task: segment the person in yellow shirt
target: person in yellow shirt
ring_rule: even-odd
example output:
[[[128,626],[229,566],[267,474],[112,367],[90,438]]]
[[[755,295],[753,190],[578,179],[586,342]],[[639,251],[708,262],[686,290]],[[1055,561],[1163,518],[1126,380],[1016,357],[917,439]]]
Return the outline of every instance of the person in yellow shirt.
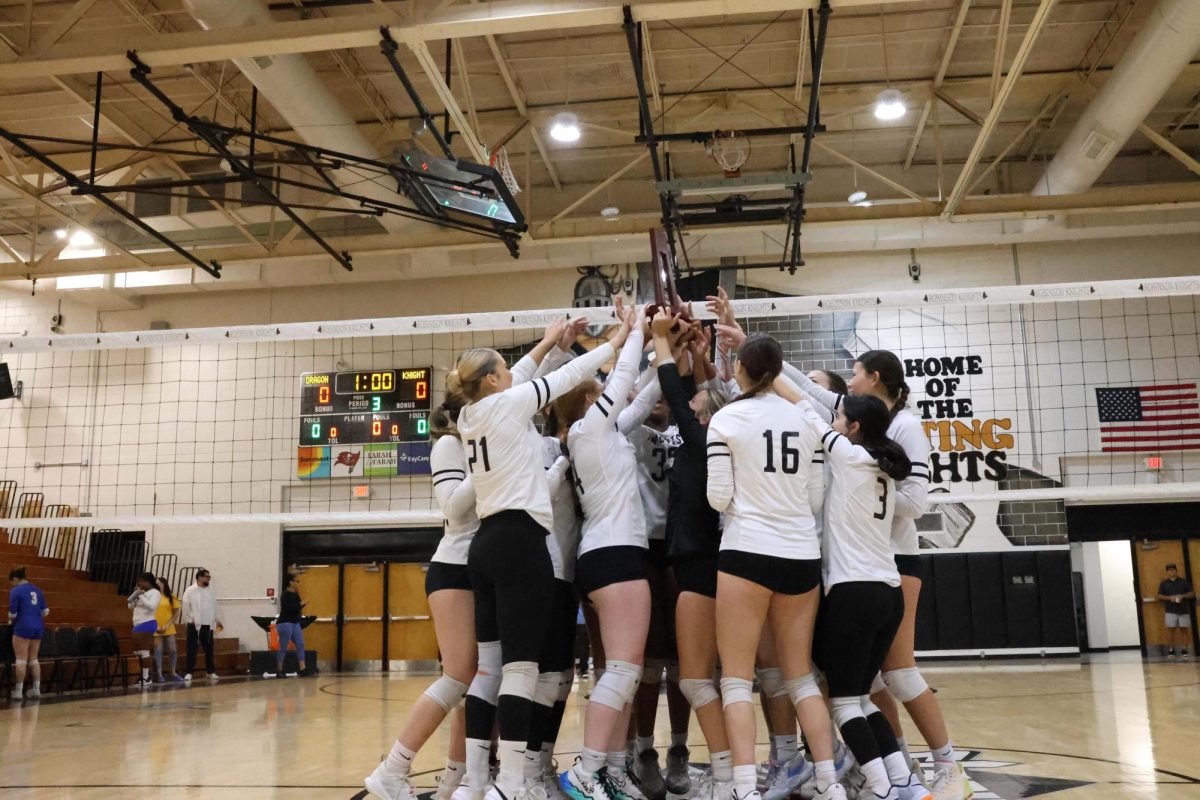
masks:
[[[166,578],[160,577],[155,581],[162,597],[156,612],[157,630],[154,637],[155,682],[166,683],[162,667],[162,659],[164,648],[167,652],[169,659],[169,670],[172,682],[183,682],[183,678],[176,673],[178,655],[176,625],[179,621],[182,607],[180,599],[173,594]]]

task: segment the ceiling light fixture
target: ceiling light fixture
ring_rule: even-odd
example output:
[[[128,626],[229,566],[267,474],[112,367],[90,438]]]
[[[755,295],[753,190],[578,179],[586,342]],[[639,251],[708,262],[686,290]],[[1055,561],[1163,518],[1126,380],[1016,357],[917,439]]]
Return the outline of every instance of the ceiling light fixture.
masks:
[[[874,116],[881,121],[893,121],[901,118],[905,115],[907,110],[900,92],[895,89],[885,89],[878,94],[874,110]]]
[[[93,246],[96,243],[94,237],[86,231],[82,230],[78,230],[70,235],[69,243],[72,247],[79,248],[85,248]]]
[[[865,207],[870,205],[870,201],[867,199],[868,195],[866,190],[856,189],[847,197],[847,201],[850,205]]]
[[[577,115],[570,112],[561,112],[553,118],[551,127],[549,132],[551,137],[557,141],[565,143],[572,143],[578,141],[582,135]]]
[[[67,233],[66,229],[62,228],[55,230],[54,234],[56,239],[61,241],[67,238]]]
[[[620,215],[620,209],[615,206],[607,206],[601,210],[600,215],[606,220],[614,220]]]

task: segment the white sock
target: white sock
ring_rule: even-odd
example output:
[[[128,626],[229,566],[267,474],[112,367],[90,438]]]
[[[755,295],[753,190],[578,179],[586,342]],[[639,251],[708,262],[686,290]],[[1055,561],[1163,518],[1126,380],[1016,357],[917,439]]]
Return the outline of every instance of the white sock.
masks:
[[[713,781],[720,783],[727,783],[733,780],[733,768],[731,751],[728,750],[710,754],[710,759]]]
[[[40,680],[33,680],[32,683],[32,690],[40,693]]]
[[[542,751],[532,751],[527,748],[524,755],[524,778],[526,782],[535,781],[539,779],[542,773]]]
[[[677,733],[671,732],[671,747],[687,747],[688,734],[686,732],[682,733]]]
[[[595,750],[584,746],[581,751],[581,755],[580,765],[585,776],[590,779],[594,774],[604,767],[608,756],[606,752]]]
[[[497,788],[508,798],[515,799],[517,794],[523,787],[525,762],[526,743],[521,741],[513,741],[501,740],[498,745],[498,753],[500,768],[496,781]]]
[[[415,753],[396,740],[393,745],[387,757],[386,762],[388,770],[393,774],[397,776],[406,776],[410,774]]]
[[[442,783],[456,786],[460,784],[465,774],[465,763],[460,761],[447,760],[442,777]]]
[[[776,753],[776,759],[778,763],[786,763],[792,759],[798,751],[797,735],[778,735],[773,737]]]
[[[934,758],[935,762],[956,763],[958,759],[951,742],[947,742],[946,745],[940,748],[933,749],[932,754]]]
[[[620,775],[625,771],[626,759],[626,751],[610,751],[606,756],[606,764],[609,774],[616,775]]]
[[[897,743],[906,761],[911,764],[912,760],[911,753],[910,755],[905,737],[897,737]]]
[[[150,668],[146,667],[141,669],[141,673],[143,681],[149,680],[149,669]]]
[[[836,782],[836,768],[833,760],[814,761],[816,785],[818,792],[822,792],[830,785]]]
[[[891,790],[892,785],[882,759],[876,758],[866,764],[860,765],[860,769],[866,781],[872,792],[881,797],[886,796]]]
[[[734,786],[734,791],[739,798],[745,797],[756,791],[756,768],[754,764],[748,765],[738,765],[733,767],[732,774]]]
[[[466,743],[466,773],[464,778],[468,786],[481,797],[487,785],[490,772],[490,754],[491,744],[490,740],[484,740],[467,738]]]
[[[905,761],[903,754],[899,752],[894,752],[884,757],[883,761],[889,778],[892,784],[902,786],[907,784],[908,779],[912,774],[910,762]]]
[[[654,736],[645,737],[639,736],[636,739],[636,753],[640,754],[645,751],[654,749]]]

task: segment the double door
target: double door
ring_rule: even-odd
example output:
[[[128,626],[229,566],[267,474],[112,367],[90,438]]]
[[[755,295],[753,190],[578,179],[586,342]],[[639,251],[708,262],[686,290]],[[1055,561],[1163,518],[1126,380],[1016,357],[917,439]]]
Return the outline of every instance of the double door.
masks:
[[[333,661],[337,670],[388,670],[394,662],[435,660],[438,655],[435,632],[424,590],[425,564],[376,562],[367,564],[307,565],[301,581],[301,592],[306,604],[305,612],[319,617],[306,631],[306,644],[320,652],[323,660]]]

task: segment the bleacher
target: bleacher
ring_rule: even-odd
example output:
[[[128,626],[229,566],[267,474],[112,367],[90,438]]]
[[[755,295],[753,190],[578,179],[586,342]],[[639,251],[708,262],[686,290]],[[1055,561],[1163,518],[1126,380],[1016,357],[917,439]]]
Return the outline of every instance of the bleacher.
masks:
[[[16,481],[0,481],[0,518],[29,518],[50,517],[63,520],[62,527],[0,530],[0,571],[5,577],[15,567],[26,567],[28,580],[43,589],[50,612],[40,653],[43,693],[128,686],[138,675],[138,666],[130,645],[131,616],[125,602],[140,572],[147,571],[166,577],[179,597],[194,582],[197,566],[181,566],[173,553],[152,553],[144,541],[119,530],[96,530],[78,525],[85,521],[72,506],[45,504],[42,493],[20,492]],[[216,670],[220,675],[247,674],[250,654],[241,652],[237,638],[216,638]],[[4,624],[0,628],[0,688],[6,696],[13,680],[11,628]],[[179,670],[184,670],[186,646],[185,628],[181,624],[178,628]],[[201,649],[198,665],[205,660]]]

